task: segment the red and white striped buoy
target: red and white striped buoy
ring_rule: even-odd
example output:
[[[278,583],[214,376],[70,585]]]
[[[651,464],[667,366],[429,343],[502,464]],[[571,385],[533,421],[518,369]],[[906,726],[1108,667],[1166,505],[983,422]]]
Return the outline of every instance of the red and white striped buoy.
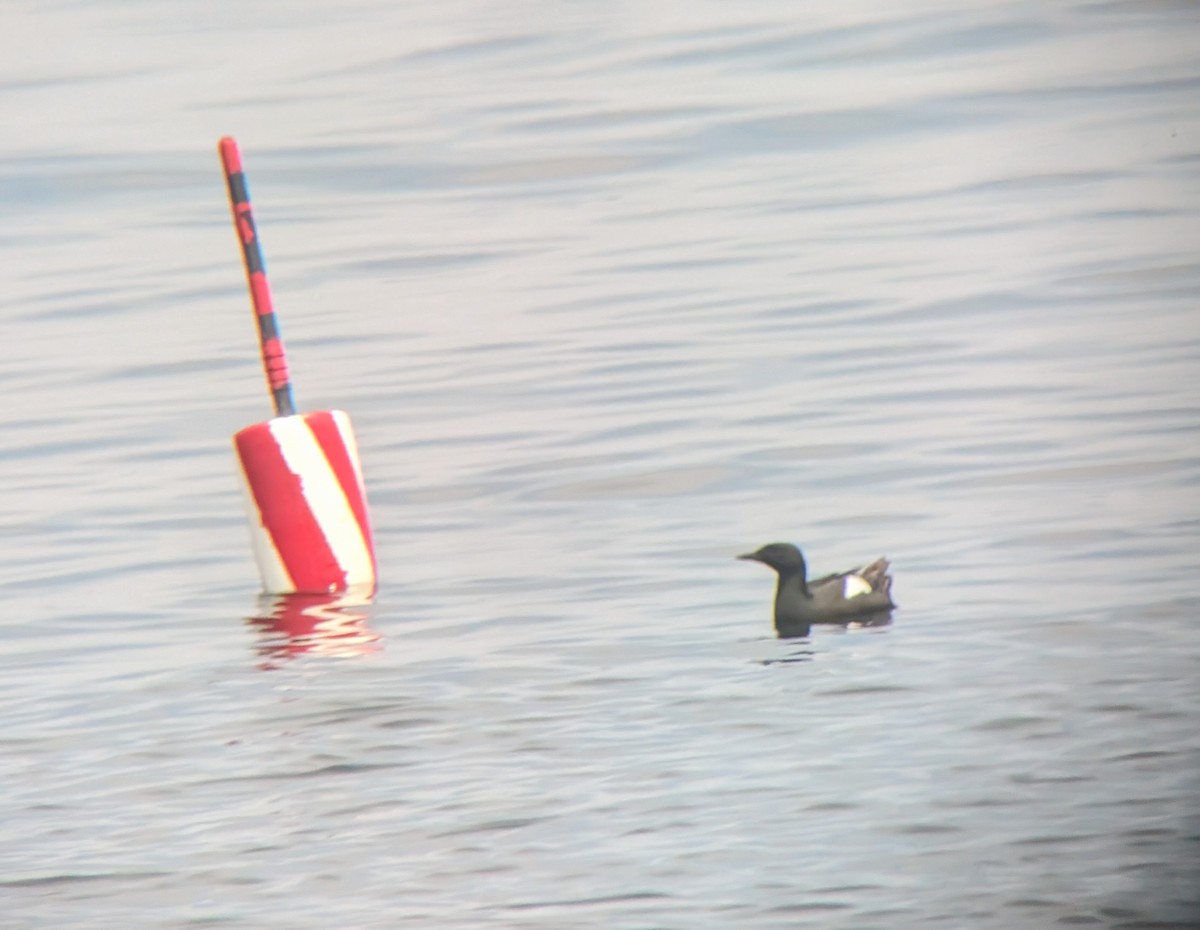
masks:
[[[361,467],[350,420],[341,410],[296,414],[284,349],[270,295],[237,142],[227,136],[219,145],[226,176],[235,226],[241,241],[251,297],[258,321],[261,353],[277,416],[237,432],[234,441],[244,480],[253,551],[266,592],[274,594],[327,594],[354,590],[373,594],[376,583],[376,564]]]
[[[326,593],[374,587],[376,569],[364,487],[355,441],[348,415],[341,411],[324,411],[273,419],[242,429],[233,439],[243,473],[254,555],[267,592]]]

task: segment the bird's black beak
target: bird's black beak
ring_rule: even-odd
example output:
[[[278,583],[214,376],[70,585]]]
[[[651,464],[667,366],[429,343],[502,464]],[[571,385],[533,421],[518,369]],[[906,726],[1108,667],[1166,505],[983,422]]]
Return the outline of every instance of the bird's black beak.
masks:
[[[739,555],[736,558],[740,560],[748,560],[761,561],[761,560],[757,552],[752,552]]]

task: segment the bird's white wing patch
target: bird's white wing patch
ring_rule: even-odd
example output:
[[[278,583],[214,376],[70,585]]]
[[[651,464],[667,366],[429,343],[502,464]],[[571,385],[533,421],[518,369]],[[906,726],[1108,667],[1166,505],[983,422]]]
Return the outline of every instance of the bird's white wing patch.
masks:
[[[844,589],[843,594],[846,599],[850,599],[857,596],[871,593],[872,588],[869,582],[861,576],[854,574],[847,574],[844,579]]]

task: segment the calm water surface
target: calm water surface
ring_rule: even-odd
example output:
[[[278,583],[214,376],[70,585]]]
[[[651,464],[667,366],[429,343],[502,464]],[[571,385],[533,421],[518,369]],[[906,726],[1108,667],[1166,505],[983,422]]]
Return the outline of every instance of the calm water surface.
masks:
[[[1195,577],[1200,531],[1200,10],[1191,2],[812,4],[389,4],[15,3],[0,38],[1,386],[0,580],[9,608],[0,624],[0,892],[5,928],[859,928],[1192,927],[1200,925],[1200,600]],[[302,408],[350,410],[362,445],[384,585],[373,605],[280,604],[258,597],[229,437],[269,413],[214,143],[227,132],[241,140]],[[777,538],[804,543],[816,572],[891,557],[900,609],[888,626],[777,640],[770,629],[771,576],[733,555]]]

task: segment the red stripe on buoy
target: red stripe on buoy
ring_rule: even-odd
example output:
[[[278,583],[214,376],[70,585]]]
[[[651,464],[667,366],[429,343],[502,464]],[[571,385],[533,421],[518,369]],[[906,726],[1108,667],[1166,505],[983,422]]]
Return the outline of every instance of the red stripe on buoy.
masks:
[[[365,498],[365,490],[360,483],[355,465],[333,413],[324,411],[306,415],[306,422],[321,448],[351,508],[370,556],[373,568],[375,567],[375,557]]]
[[[315,593],[346,589],[346,572],[339,564],[315,516],[306,503],[301,478],[289,468],[268,424],[260,423],[242,430],[235,435],[235,444],[251,487],[251,491],[260,514],[262,524],[269,534],[291,578],[296,591]]]

